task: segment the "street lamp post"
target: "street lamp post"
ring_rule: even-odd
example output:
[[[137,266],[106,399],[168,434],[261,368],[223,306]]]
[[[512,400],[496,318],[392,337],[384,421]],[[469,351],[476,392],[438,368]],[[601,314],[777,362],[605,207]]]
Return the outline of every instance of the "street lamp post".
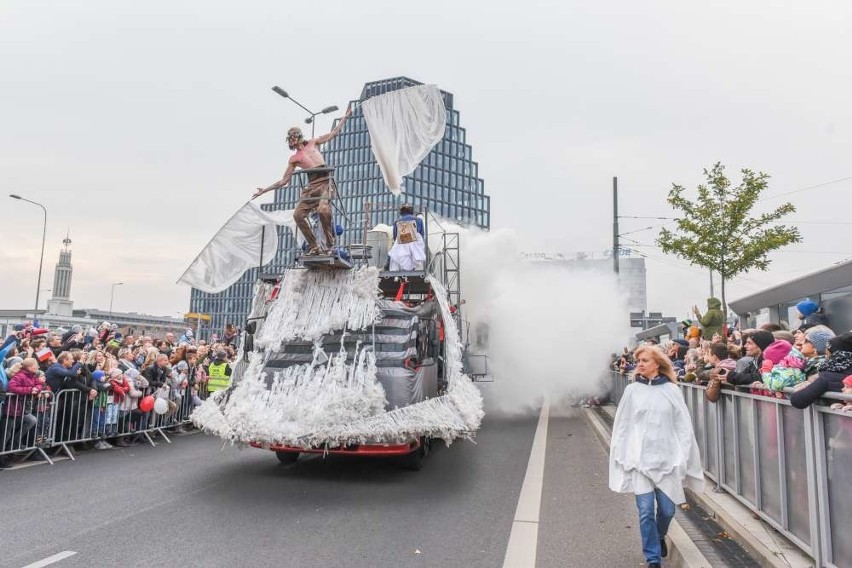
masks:
[[[281,96],[290,100],[311,115],[305,119],[305,123],[311,125],[312,129],[311,138],[313,138],[315,134],[315,116],[322,114],[327,114],[339,110],[339,108],[335,105],[328,106],[317,112],[312,111],[294,99],[283,89],[275,85],[272,90]]]
[[[46,236],[46,231],[47,215],[46,208],[41,204],[31,200],[27,199],[15,194],[10,194],[10,197],[19,200],[27,202],[36,205],[42,209],[44,217],[43,224],[43,235],[39,268],[38,275],[36,296],[34,318],[38,317],[38,311],[40,287],[42,273],[44,252]]]
[[[109,312],[109,319],[112,320],[113,318],[113,303],[114,299],[115,287],[124,284],[123,282],[118,282],[120,283],[113,283],[111,289],[111,296]]]

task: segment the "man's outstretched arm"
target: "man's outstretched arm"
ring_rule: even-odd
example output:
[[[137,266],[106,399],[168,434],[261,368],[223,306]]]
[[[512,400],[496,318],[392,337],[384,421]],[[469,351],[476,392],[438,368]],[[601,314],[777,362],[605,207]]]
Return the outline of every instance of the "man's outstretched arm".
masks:
[[[256,198],[265,193],[287,185],[289,182],[295,170],[296,164],[291,162],[285,171],[282,179],[265,188],[257,187],[257,191],[253,194],[252,199]]]
[[[335,128],[330,132],[324,135],[319,136],[313,140],[316,145],[323,144],[331,140],[337,136],[340,132],[345,124],[347,120],[352,114],[352,109],[351,105],[347,107],[346,112]]]

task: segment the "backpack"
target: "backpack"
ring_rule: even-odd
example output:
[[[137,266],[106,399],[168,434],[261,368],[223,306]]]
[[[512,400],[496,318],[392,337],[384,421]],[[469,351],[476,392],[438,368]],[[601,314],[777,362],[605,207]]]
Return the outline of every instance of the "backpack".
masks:
[[[411,220],[407,221],[397,221],[398,235],[398,242],[401,244],[407,244],[417,241],[417,229],[415,221]]]

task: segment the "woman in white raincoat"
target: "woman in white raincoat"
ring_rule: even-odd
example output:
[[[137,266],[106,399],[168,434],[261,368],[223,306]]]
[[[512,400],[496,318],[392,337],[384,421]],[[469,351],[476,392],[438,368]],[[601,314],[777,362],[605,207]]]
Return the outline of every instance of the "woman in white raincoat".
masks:
[[[612,433],[610,457],[610,490],[621,493],[634,493],[639,515],[639,522],[644,554],[649,568],[660,567],[661,559],[667,555],[665,536],[678,504],[685,502],[684,484],[697,491],[703,488],[703,470],[690,416],[681,394],[671,362],[659,348],[652,346],[642,346],[635,351],[634,356],[637,362],[633,382],[625,390],[616,414]]]

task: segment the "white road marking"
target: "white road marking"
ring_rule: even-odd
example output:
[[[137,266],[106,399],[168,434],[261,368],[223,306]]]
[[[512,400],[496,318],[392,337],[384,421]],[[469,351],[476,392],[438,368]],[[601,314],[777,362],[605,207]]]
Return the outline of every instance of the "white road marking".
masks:
[[[503,568],[535,568],[537,548],[537,539],[546,451],[546,444],[549,414],[549,402],[545,399],[542,406],[531,450],[530,456],[517,507],[504,561]]]
[[[77,554],[77,552],[71,551],[63,551],[39,561],[29,564],[23,568],[41,568],[50,565]]]

